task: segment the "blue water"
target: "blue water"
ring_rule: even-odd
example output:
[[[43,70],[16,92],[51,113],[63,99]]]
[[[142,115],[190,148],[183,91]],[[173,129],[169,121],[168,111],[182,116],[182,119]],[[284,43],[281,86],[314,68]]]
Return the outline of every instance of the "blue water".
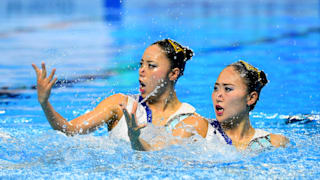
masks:
[[[0,77],[0,133],[0,178],[9,179],[14,178],[67,179],[127,179],[132,178],[167,179],[218,179],[222,178],[243,179],[316,179],[320,177],[319,162],[320,127],[319,120],[304,123],[284,124],[286,115],[311,113],[320,114],[319,84],[320,58],[320,1],[314,0],[252,1],[248,0],[214,1],[207,0],[159,1],[124,0],[119,4],[111,1],[57,0],[46,1],[32,0],[2,0],[0,4]],[[187,146],[177,146],[157,152],[138,152],[131,150],[130,145],[110,138],[105,128],[89,135],[72,137],[67,137],[60,133],[52,130],[41,109],[34,88],[36,78],[30,63],[40,64],[44,60],[50,69],[57,68],[56,76],[61,80],[67,80],[71,83],[63,83],[53,89],[50,100],[58,112],[68,119],[72,119],[92,109],[103,99],[112,94],[121,92],[127,94],[138,93],[138,80],[137,65],[145,48],[153,42],[168,37],[192,48],[196,55],[187,65],[184,75],[178,82],[176,88],[179,99],[195,106],[200,114],[209,118],[215,118],[211,100],[213,85],[219,73],[226,65],[238,60],[243,59],[265,71],[270,82],[263,90],[259,101],[250,118],[254,127],[285,135],[292,143],[287,147],[250,155],[241,153],[229,147],[220,147],[202,142]],[[87,78],[89,75],[98,78]]]

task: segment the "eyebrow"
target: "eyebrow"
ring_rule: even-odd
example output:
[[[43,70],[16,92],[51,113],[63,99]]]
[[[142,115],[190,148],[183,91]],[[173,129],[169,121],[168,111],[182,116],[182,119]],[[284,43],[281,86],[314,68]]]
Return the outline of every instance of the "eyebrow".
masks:
[[[145,61],[149,63],[151,62],[155,62],[152,60],[147,60],[141,59],[140,62],[144,62]]]
[[[222,85],[224,86],[228,86],[229,85],[234,86],[234,84],[223,83]],[[215,83],[215,85],[220,85],[220,83]]]

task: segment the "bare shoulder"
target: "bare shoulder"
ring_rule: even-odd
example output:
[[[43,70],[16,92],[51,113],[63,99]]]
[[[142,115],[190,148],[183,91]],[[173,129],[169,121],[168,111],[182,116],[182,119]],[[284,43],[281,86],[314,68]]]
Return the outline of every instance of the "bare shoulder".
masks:
[[[289,139],[282,135],[276,134],[270,134],[270,140],[272,145],[276,147],[284,147],[289,143]]]
[[[198,125],[201,125],[202,124],[207,126],[208,124],[208,120],[205,118],[196,113],[195,113],[182,121],[185,123],[191,124],[198,123],[196,124],[201,123]]]
[[[102,101],[100,102],[98,106],[105,106],[115,105],[119,106],[117,105],[121,104],[125,105],[127,102],[127,98],[129,98],[125,95],[120,93],[116,94],[110,96],[106,98]]]
[[[179,127],[180,127],[184,125],[185,124],[190,125],[194,128],[196,129],[197,133],[201,135],[202,137],[206,137],[207,132],[208,128],[208,120],[196,113],[195,113],[192,115],[185,119],[176,126]]]

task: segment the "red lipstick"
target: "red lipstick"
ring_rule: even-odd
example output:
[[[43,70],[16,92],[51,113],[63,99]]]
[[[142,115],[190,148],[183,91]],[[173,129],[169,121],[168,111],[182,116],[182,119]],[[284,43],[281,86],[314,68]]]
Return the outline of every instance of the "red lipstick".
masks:
[[[224,107],[223,109],[222,106],[218,105],[215,106],[216,113],[218,116],[222,116],[224,111]]]

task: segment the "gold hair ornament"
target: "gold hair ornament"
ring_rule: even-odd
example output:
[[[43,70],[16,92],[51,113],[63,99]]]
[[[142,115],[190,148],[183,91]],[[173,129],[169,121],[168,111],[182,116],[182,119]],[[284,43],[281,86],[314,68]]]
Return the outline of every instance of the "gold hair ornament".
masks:
[[[179,47],[177,44],[172,41],[173,40],[168,39],[168,42],[171,44],[175,51],[175,53],[183,52],[184,56],[185,59],[186,57],[186,53],[185,55],[186,52],[182,49],[184,48]]]
[[[242,60],[238,61],[243,64],[248,71],[253,71],[257,72],[258,76],[258,80],[260,80],[260,73],[262,72],[253,66]]]

